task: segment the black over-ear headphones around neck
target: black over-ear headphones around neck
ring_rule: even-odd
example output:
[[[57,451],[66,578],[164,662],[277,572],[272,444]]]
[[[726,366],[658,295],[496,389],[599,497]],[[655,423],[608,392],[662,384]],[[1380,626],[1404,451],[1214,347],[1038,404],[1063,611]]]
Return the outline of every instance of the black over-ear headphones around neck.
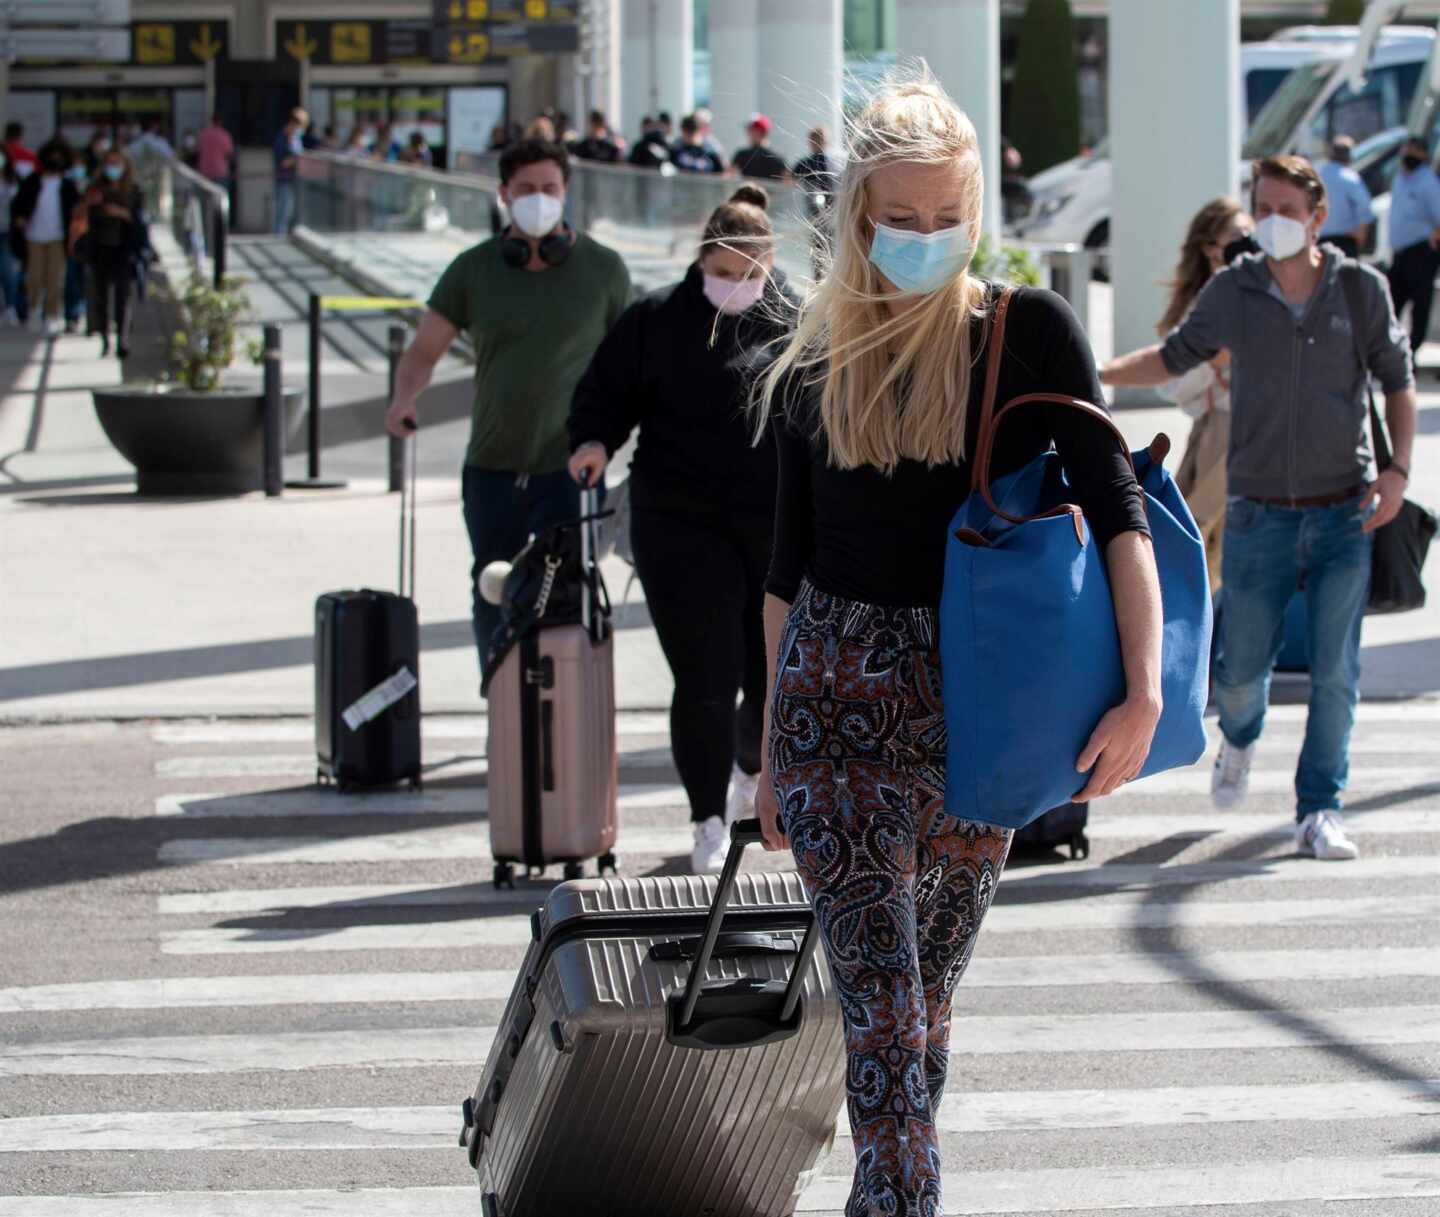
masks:
[[[538,250],[541,260],[551,267],[559,266],[569,257],[575,243],[575,234],[567,225],[540,240]],[[502,257],[507,266],[518,269],[524,268],[530,260],[531,246],[527,239],[513,235],[513,227],[501,239],[500,244]]]

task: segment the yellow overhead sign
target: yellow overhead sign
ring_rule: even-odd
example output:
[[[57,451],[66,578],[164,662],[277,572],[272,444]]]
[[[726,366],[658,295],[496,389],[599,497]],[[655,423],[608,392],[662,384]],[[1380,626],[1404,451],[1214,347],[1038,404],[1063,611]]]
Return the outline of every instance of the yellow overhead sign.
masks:
[[[367,64],[371,62],[372,56],[371,25],[367,22],[338,22],[331,26],[331,63],[336,64]]]
[[[298,24],[292,37],[283,42],[284,48],[296,61],[306,61],[310,59],[319,47],[318,41],[308,36],[305,23]]]
[[[154,66],[173,65],[176,60],[176,30],[173,24],[148,23],[135,25],[134,34],[134,50],[136,64]]]
[[[214,59],[224,48],[224,41],[212,37],[210,23],[202,23],[200,35],[189,43],[190,50],[199,61],[206,62]]]

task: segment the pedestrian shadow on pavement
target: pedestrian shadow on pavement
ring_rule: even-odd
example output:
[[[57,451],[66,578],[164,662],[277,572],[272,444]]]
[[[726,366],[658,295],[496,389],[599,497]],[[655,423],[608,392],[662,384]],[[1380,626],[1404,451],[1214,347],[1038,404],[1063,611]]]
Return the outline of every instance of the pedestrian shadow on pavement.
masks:
[[[315,644],[312,634],[237,643],[130,654],[0,668],[0,702],[109,689],[313,665]],[[473,624],[468,618],[421,625],[422,653],[474,648]],[[648,625],[649,615],[642,605],[634,605],[616,627],[630,630]]]
[[[1185,988],[1202,991],[1232,1008],[1291,1031],[1304,1050],[1324,1054],[1351,1068],[1357,1068],[1386,1082],[1421,1084],[1432,1081],[1425,1071],[1412,1069],[1401,1060],[1358,1042],[1332,1038],[1331,1029],[1309,1018],[1303,1009],[1279,1005],[1273,998],[1204,964],[1203,954],[1185,944],[1182,931],[1173,921],[1169,925],[1134,927],[1129,931],[1134,944],[1159,966],[1170,971]],[[1204,880],[1174,889],[1151,888],[1141,908],[1176,907],[1199,896],[1212,880]],[[1265,859],[1274,842],[1261,836],[1240,841],[1209,859],[1214,862],[1247,862]],[[1315,862],[1317,866],[1343,867],[1343,863]]]

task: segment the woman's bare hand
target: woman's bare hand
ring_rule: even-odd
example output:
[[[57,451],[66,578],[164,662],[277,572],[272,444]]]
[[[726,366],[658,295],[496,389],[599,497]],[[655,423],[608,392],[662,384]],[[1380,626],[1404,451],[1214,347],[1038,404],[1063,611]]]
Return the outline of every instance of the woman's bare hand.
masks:
[[[1077,771],[1084,773],[1093,770],[1084,789],[1073,798],[1077,803],[1110,795],[1138,775],[1148,756],[1161,711],[1159,698],[1140,697],[1130,699],[1110,711],[1102,718],[1077,762]]]

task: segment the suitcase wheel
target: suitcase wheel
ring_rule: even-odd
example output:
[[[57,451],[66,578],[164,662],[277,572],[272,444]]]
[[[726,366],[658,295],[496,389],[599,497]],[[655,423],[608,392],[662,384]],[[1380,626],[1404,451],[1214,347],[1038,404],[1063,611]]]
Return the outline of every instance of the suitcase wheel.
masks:
[[[576,862],[569,862],[564,865],[563,874],[565,880],[576,880],[584,877],[584,869],[583,864]]]
[[[608,852],[597,859],[597,872],[602,878],[607,872],[613,875],[618,874],[616,857],[613,852]]]
[[[1088,858],[1090,851],[1090,844],[1087,834],[1080,832],[1073,835],[1069,841],[1069,851],[1071,860]]]
[[[493,884],[496,889],[507,888],[514,890],[514,873],[512,865],[508,863],[496,863],[493,872]]]

